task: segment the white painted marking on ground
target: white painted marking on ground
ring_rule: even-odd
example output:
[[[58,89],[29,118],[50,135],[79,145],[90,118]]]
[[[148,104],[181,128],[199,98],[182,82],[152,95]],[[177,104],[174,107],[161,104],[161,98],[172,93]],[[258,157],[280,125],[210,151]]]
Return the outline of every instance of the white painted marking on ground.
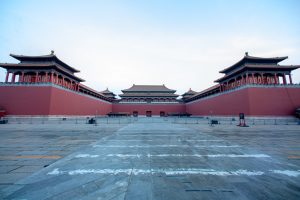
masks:
[[[158,147],[164,147],[162,148],[169,147],[183,147],[188,148],[186,147],[197,148],[204,148],[208,147],[219,148],[232,148],[241,147],[238,145],[95,145],[93,146],[94,148],[99,147],[117,148],[141,148]]]
[[[211,169],[188,169],[186,170],[182,170],[166,171],[165,174],[168,175],[194,175],[192,174],[199,175],[206,175],[225,176],[229,176],[233,175],[237,176],[241,175],[254,176],[262,175],[265,173],[261,171],[249,171],[245,170],[229,171],[218,171]]]
[[[48,173],[48,175],[57,175],[61,173],[58,168],[55,168],[54,170]]]
[[[151,140],[150,139],[144,140],[146,139],[142,139],[136,140],[138,139],[132,140],[134,139],[130,140],[132,139],[126,140],[127,139],[121,140],[122,139],[117,139],[115,140],[108,140],[111,141],[123,142],[121,141],[128,142],[135,142],[148,141],[153,141],[155,141],[151,139]]]
[[[293,177],[298,177],[300,174],[300,170],[295,171],[291,170],[270,170],[270,172],[278,174],[281,174]]]
[[[242,169],[234,171],[219,171],[211,169],[192,169],[194,168],[188,169],[141,169],[81,169],[66,171],[60,171],[56,168],[51,172],[48,173],[48,175],[57,175],[64,174],[75,175],[96,174],[111,174],[115,175],[120,174],[125,174],[129,175],[132,174],[136,175],[155,174],[176,175],[204,175],[225,176],[239,176],[243,175],[250,176],[259,176],[264,174],[264,172],[260,171],[250,171]]]
[[[208,157],[217,158],[221,157],[238,158],[264,158],[271,157],[265,154],[149,154],[145,155],[141,154],[108,154],[107,157],[118,157],[122,158],[135,157],[139,158],[144,157]]]
[[[139,158],[144,157],[149,157],[150,155],[135,154],[109,154],[105,156],[110,157],[118,157],[122,158],[135,157]]]
[[[155,135],[151,134],[145,135],[146,134],[142,135],[144,134],[140,134],[138,135],[118,135],[121,136],[125,137],[123,136],[127,137],[128,136],[139,137],[143,136],[141,137],[180,137],[185,135],[171,135],[173,134],[167,135]]]
[[[134,142],[149,141],[156,141],[161,139],[146,139],[140,138],[142,139],[112,139],[108,141],[119,142]],[[196,142],[224,142],[224,140],[195,140],[197,139],[193,140],[185,140],[179,139],[176,141],[181,141]]]
[[[99,157],[99,155],[95,155],[85,154],[79,154],[74,157],[79,158],[94,158]]]
[[[214,142],[225,141],[223,140],[210,140],[198,139],[200,140],[196,139],[194,140],[190,139],[192,140],[184,140],[187,141],[194,141],[199,142],[197,141],[204,142]]]

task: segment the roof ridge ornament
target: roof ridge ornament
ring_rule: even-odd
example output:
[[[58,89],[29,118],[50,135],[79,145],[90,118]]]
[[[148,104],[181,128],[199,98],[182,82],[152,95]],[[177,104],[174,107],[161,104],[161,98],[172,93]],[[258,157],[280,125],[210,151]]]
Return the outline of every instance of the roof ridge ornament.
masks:
[[[54,55],[54,50],[51,50],[51,54],[49,55]]]
[[[245,56],[249,56],[248,52],[245,52]]]

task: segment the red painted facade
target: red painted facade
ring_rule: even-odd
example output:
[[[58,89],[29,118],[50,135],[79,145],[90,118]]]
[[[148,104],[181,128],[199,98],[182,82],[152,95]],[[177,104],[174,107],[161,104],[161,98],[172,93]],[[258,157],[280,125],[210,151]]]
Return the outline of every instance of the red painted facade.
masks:
[[[251,116],[288,116],[293,115],[296,108],[300,107],[300,87],[291,86],[279,87],[265,87],[247,86],[249,87],[240,88],[236,90],[228,92],[222,93],[212,96],[193,101],[186,104],[186,111],[193,115],[225,115],[230,116],[234,115],[236,116],[241,112]]]
[[[150,104],[144,103],[144,104],[124,103],[117,103],[113,104],[113,112],[117,113],[118,112],[126,112],[131,114],[132,115],[134,111],[138,111],[138,115],[146,115],[147,110],[152,112],[152,115],[159,116],[161,112],[164,112],[165,114],[178,113],[185,113],[185,104],[181,103],[167,104]]]
[[[101,100],[91,96],[78,93],[70,91],[60,89],[53,87],[51,89],[51,97],[50,104],[49,115],[105,115],[110,112],[112,111],[112,103]]]
[[[288,58],[286,57],[264,58],[249,56],[247,52],[242,59],[235,64],[221,71],[225,75],[214,82],[219,83],[201,92],[195,92],[191,90],[182,95],[183,99],[177,99],[176,90],[172,90],[163,85],[134,85],[128,89],[122,90],[121,99],[115,99],[113,93],[108,90],[99,92],[82,84],[84,80],[74,75],[79,71],[61,61],[51,51],[51,55],[36,56],[10,55],[20,61],[20,63],[0,63],[1,67],[7,69],[5,83],[0,83],[0,103],[1,113],[9,115],[108,115],[117,116],[125,114],[136,115],[160,116],[181,114],[204,115],[218,115],[231,116],[243,113],[249,116],[286,116],[293,115],[295,110],[300,107],[300,85],[293,85],[291,71],[300,68],[300,65],[279,65],[278,63]]]
[[[0,104],[5,110],[7,115],[48,115],[49,111],[51,95],[51,87],[38,87],[16,86],[6,86],[2,85],[4,86],[0,86]]]
[[[258,87],[250,85],[232,91],[220,93],[187,103],[162,104],[114,103],[107,102],[88,95],[57,87],[58,86],[32,85],[30,86],[0,85],[0,104],[5,110],[7,115],[105,115],[111,112],[118,113],[126,112],[132,114],[135,110],[139,115],[146,115],[146,111],[151,111],[153,116],[159,116],[163,111],[165,114],[180,113],[189,113],[193,115],[226,115],[228,116],[237,115],[242,112],[250,116],[288,116],[293,115],[296,108],[300,107],[300,86],[293,85],[278,87],[279,86]]]
[[[50,85],[46,86],[38,85],[23,86],[21,85],[17,86],[13,85],[8,86],[2,85],[0,88],[0,104],[6,111],[6,115],[97,115],[105,115],[112,111],[112,104],[96,98],[83,94],[69,90],[52,86]]]

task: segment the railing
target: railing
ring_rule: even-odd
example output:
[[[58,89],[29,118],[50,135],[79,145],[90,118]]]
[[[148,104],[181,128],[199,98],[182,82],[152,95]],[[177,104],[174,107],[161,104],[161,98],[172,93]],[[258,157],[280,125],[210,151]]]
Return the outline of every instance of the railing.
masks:
[[[236,117],[158,117],[160,116],[148,117],[143,116],[141,117],[102,117],[98,116],[86,117],[27,117],[4,117],[3,120],[8,120],[8,124],[70,124],[88,124],[90,119],[92,118],[96,121],[95,125],[108,124],[119,124],[142,123],[163,123],[186,124],[195,124],[204,125],[211,124],[211,120],[218,121],[218,125],[230,125],[235,126],[239,124],[239,119]],[[246,118],[246,124],[250,126],[257,125],[300,125],[300,119],[294,118]]]
[[[219,124],[224,125],[238,125],[240,120],[236,117],[231,117],[233,118],[227,117],[181,117],[179,118],[173,118],[172,123],[181,124],[211,124],[211,120],[217,120]],[[300,119],[294,118],[262,118],[256,117],[258,118],[246,118],[245,120],[247,125],[300,125]]]
[[[8,82],[0,82],[0,87],[1,85],[6,86],[51,86],[68,91],[83,95],[85,95],[93,98],[98,99],[105,101],[112,102],[109,99],[103,96],[99,97],[101,96],[98,94],[100,96],[95,95],[93,95],[79,91],[74,90],[63,86],[55,83],[47,82],[32,82],[34,83],[28,82],[14,82],[16,83]]]
[[[88,124],[88,121],[92,118],[96,119],[96,125],[99,124],[128,124],[133,122],[133,120],[131,117],[4,117],[4,119],[8,121],[8,124]]]

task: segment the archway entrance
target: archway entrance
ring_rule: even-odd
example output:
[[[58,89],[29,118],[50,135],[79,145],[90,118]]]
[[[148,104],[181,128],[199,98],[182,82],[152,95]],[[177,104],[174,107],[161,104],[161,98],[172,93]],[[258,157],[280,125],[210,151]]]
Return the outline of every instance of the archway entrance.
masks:
[[[164,117],[165,116],[165,112],[164,111],[160,111],[160,117]]]
[[[133,111],[133,117],[138,117],[138,111]]]
[[[146,111],[146,117],[151,117],[152,115],[152,111]]]

